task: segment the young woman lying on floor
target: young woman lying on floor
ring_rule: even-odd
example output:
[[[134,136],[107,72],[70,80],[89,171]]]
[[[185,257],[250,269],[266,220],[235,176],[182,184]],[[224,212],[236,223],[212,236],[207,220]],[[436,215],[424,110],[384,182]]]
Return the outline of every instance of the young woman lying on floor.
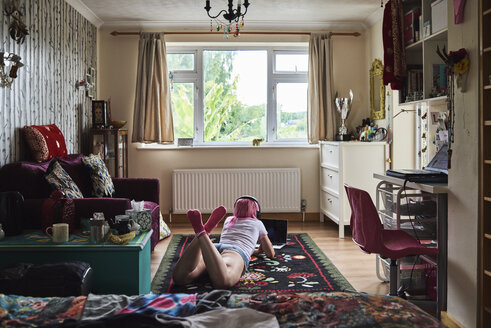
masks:
[[[189,210],[187,216],[197,235],[183,253],[175,267],[173,274],[173,278],[176,284],[187,284],[195,280],[206,271],[215,289],[226,289],[235,285],[248,266],[251,255],[263,251],[270,258],[274,258],[275,254],[273,247],[263,223],[257,218],[259,211],[259,204],[252,196],[242,196],[235,202],[233,216],[228,217],[225,221],[219,243],[214,243],[210,240],[209,235],[227,213],[225,207],[219,206],[213,211],[205,225],[203,225],[201,214],[198,210]],[[255,246],[259,240],[259,249],[255,250]]]

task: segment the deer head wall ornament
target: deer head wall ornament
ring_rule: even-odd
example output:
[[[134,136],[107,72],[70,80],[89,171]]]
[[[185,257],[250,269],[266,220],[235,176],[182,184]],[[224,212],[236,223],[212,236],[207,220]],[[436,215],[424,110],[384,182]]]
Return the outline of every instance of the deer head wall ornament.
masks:
[[[9,26],[8,28],[10,36],[19,44],[24,43],[26,37],[29,33],[26,24],[22,20],[23,15],[24,7],[19,4],[18,0],[6,0],[4,3],[4,13],[9,19]]]

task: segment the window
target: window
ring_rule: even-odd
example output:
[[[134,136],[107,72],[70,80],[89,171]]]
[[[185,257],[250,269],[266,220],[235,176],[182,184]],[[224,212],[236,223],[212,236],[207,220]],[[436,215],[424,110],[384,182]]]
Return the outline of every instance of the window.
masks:
[[[194,145],[207,145],[250,144],[253,139],[262,138],[268,143],[295,142],[305,143],[307,139],[307,75],[308,61],[307,48],[292,50],[285,49],[277,50],[271,48],[243,47],[236,49],[206,47],[190,48],[179,48],[167,47],[167,58],[171,83],[175,138],[194,138]]]

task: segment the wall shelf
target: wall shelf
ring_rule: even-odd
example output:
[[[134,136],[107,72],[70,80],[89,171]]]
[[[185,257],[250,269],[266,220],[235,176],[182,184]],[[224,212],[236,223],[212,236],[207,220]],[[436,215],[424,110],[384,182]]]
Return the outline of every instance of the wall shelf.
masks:
[[[406,46],[406,50],[410,50],[415,49],[421,46],[422,46],[423,41],[421,40],[418,41],[413,43],[412,43]]]
[[[401,106],[408,105],[412,105],[420,103],[427,102],[433,105],[436,105],[446,103],[448,96],[444,95],[445,96],[440,96],[436,97],[417,100],[409,102],[402,103],[398,104]]]
[[[448,38],[447,31],[449,30],[446,28],[444,29],[439,31],[424,38],[424,41],[446,41]]]

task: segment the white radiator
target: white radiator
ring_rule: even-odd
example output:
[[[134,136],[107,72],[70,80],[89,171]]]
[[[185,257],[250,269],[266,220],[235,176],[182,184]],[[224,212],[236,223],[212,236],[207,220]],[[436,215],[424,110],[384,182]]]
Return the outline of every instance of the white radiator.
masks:
[[[225,205],[228,213],[232,213],[235,200],[242,195],[251,195],[259,201],[262,213],[291,212],[301,212],[301,183],[300,168],[245,168],[243,169],[182,169],[173,171],[173,213],[184,214],[190,209],[198,209],[203,213],[211,213],[213,209],[220,205]]]

